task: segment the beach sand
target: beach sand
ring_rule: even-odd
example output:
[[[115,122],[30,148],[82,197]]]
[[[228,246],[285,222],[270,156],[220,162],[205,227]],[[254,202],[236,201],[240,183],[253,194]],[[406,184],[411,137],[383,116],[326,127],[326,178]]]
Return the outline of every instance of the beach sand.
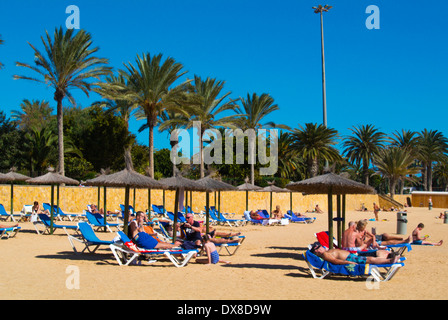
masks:
[[[193,260],[184,268],[176,268],[167,259],[150,265],[122,267],[118,265],[108,247],[101,248],[94,254],[74,254],[63,230],[57,230],[55,235],[38,235],[30,222],[21,223],[22,229],[15,238],[0,241],[1,262],[0,299],[125,299],[224,300],[276,300],[339,299],[445,299],[448,286],[448,232],[448,224],[443,224],[443,219],[434,218],[445,209],[408,208],[407,237],[420,221],[426,225],[423,234],[430,235],[429,241],[445,240],[445,244],[439,247],[415,246],[406,255],[405,267],[400,270],[391,281],[379,283],[375,288],[363,278],[351,279],[335,275],[321,280],[312,277],[301,255],[315,239],[314,233],[327,229],[327,214],[308,214],[318,218],[314,224],[290,224],[286,226],[257,226],[249,225],[239,228],[217,227],[218,230],[241,231],[247,238],[235,256],[221,256],[226,260],[230,260],[232,264],[204,265],[196,264]],[[368,228],[376,227],[378,233],[396,233],[397,212],[380,212],[380,218],[388,221],[369,221]],[[373,218],[373,212],[354,212],[347,212],[347,221]],[[71,287],[73,270],[79,270],[79,289]],[[99,239],[111,240],[116,233],[97,232]]]

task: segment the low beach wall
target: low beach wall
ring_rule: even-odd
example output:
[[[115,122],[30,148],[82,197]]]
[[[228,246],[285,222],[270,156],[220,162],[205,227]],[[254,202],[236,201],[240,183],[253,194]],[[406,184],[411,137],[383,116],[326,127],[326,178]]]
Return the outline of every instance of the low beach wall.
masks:
[[[100,207],[104,208],[104,188],[92,187],[67,186],[59,188],[59,201],[61,209],[65,212],[79,213],[86,209],[86,204],[98,203],[98,192],[100,196]],[[51,186],[28,186],[14,185],[14,211],[18,212],[22,210],[23,205],[32,205],[34,201],[38,201],[42,206],[42,202],[51,202]],[[246,191],[227,191],[220,193],[220,206],[221,212],[235,213],[239,215],[243,213],[246,208]],[[303,213],[312,210],[317,203],[323,211],[327,210],[327,195],[303,195],[302,193],[292,192],[292,207],[294,211]],[[360,210],[363,203],[370,212],[373,207],[373,202],[379,203],[378,195],[346,195],[346,210]],[[120,204],[124,204],[124,188],[106,188],[106,209],[110,211],[118,210]],[[249,209],[265,209],[269,211],[270,205],[270,192],[248,192]],[[130,203],[135,209],[145,211],[148,207],[148,189],[131,189],[130,196]],[[272,193],[272,208],[279,204],[283,212],[290,209],[291,199],[291,193]],[[198,212],[204,209],[206,197],[204,192],[193,192],[191,197],[193,211]],[[6,211],[10,212],[10,185],[0,185],[0,203],[4,205]],[[165,191],[165,206],[168,211],[174,211],[175,191]],[[151,190],[151,204],[163,205],[163,190]],[[218,205],[218,192],[210,192],[210,205]],[[407,195],[396,195],[394,199],[404,204]],[[336,212],[336,196],[333,200],[334,209]],[[190,206],[190,192],[188,192],[188,203]],[[55,186],[55,204],[57,189]]]

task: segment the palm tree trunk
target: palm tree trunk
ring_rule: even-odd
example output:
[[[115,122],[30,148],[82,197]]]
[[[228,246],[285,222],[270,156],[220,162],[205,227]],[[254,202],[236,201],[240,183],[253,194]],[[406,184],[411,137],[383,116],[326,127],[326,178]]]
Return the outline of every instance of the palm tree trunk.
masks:
[[[427,166],[427,181],[428,191],[432,191],[432,161],[429,161],[428,165]]]
[[[62,104],[63,94],[59,91],[57,90],[55,94],[55,99],[57,102],[57,115],[58,137],[58,167],[59,174],[65,176],[64,159],[64,144],[63,121],[63,108]]]
[[[154,141],[153,132],[154,126],[150,125],[149,126],[149,173],[151,178],[154,178]],[[150,123],[150,119],[148,117],[148,123]]]

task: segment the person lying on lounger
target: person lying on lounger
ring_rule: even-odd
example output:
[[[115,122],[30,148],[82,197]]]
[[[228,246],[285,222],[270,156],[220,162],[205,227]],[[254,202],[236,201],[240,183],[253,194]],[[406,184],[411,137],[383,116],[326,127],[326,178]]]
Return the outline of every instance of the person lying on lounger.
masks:
[[[238,233],[232,232],[226,232],[218,231],[211,226],[209,226],[209,231],[210,232],[206,233],[206,226],[204,223],[201,227],[201,234],[202,236],[206,234],[210,235],[210,241],[216,244],[236,243],[241,242],[241,239],[237,237],[242,234],[239,231]]]
[[[263,220],[266,218],[261,217],[256,211],[252,210],[250,213],[250,218],[254,220]]]
[[[310,252],[328,262],[336,265],[353,264],[391,264],[395,263],[400,259],[400,255],[383,250],[377,250],[377,257],[367,256],[359,256],[355,254],[349,252],[345,250],[337,249],[329,249],[322,246],[318,241],[312,245]]]
[[[136,218],[129,225],[129,236],[138,247],[146,249],[169,249],[180,246],[182,242],[177,242],[173,244],[159,241],[149,234],[145,232],[144,228],[144,224],[145,214],[141,211],[136,213]]]
[[[440,240],[440,241],[436,243],[431,243],[433,242],[426,241],[427,237],[427,236],[422,237],[421,234],[422,229],[424,228],[424,224],[423,223],[419,223],[412,233],[412,240],[413,240],[412,244],[421,245],[427,245],[440,246],[443,244],[443,240]]]
[[[3,229],[17,227],[20,225],[17,223],[13,225],[10,225],[0,224],[0,228]]]

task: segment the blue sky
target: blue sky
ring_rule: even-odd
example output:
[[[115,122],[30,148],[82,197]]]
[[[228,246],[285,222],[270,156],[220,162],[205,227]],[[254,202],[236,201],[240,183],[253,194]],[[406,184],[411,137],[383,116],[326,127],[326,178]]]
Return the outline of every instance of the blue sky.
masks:
[[[162,53],[183,64],[188,73],[183,80],[196,74],[202,77],[212,77],[226,82],[224,92],[232,91],[231,98],[244,97],[249,93],[269,93],[281,108],[267,120],[295,127],[309,122],[322,123],[322,109],[320,19],[311,8],[319,3],[333,5],[333,9],[324,15],[328,126],[337,129],[342,138],[350,133],[349,128],[370,123],[387,134],[402,129],[419,131],[425,128],[442,131],[447,136],[448,90],[448,51],[446,13],[442,9],[447,1],[437,0],[426,6],[424,1],[408,0],[342,0],[326,2],[299,0],[266,1],[260,0],[171,0],[167,1],[137,0],[122,1],[84,0],[59,1],[51,0],[32,0],[12,1],[0,0],[0,33],[5,43],[0,48],[0,60],[5,66],[0,72],[0,107],[9,117],[11,110],[18,110],[23,99],[47,100],[55,108],[52,89],[40,84],[24,80],[13,80],[13,74],[31,74],[25,69],[14,66],[16,61],[33,63],[33,52],[27,41],[43,50],[40,38],[47,30],[52,33],[56,27],[65,26],[67,5],[77,5],[80,11],[80,27],[92,33],[94,45],[100,47],[98,56],[108,58],[115,69],[123,68],[123,63],[134,62],[136,55],[148,52],[152,54]],[[370,30],[365,26],[368,5],[376,5],[380,10],[380,30]],[[100,98],[94,93],[88,98],[78,89],[72,92],[78,104],[85,107]],[[155,148],[169,147],[167,133],[155,135]],[[148,130],[138,135],[139,143],[148,144]],[[131,129],[135,134],[142,122],[131,120]]]

